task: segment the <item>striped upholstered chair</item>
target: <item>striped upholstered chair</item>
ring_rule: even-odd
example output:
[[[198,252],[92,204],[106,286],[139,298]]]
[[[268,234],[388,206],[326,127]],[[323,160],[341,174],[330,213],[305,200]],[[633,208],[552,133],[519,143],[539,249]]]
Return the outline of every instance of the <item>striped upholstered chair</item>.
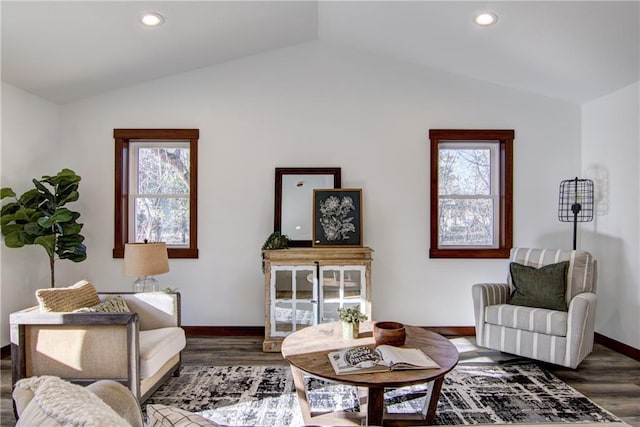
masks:
[[[493,349],[575,369],[592,350],[593,346],[596,297],[595,292],[597,272],[596,262],[588,252],[582,251],[520,248],[512,248],[510,262],[538,268],[565,261],[569,262],[566,272],[566,283],[565,300],[567,311],[508,304],[515,291],[511,273],[507,275],[507,283],[482,283],[474,285],[472,291],[475,315],[476,337],[479,346]]]

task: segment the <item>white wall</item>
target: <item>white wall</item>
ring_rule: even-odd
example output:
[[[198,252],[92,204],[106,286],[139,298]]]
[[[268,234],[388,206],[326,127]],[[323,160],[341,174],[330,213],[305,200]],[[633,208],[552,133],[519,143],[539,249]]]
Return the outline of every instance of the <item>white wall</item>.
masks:
[[[1,187],[11,187],[19,195],[33,187],[30,180],[49,174],[54,174],[58,171],[51,169],[51,157],[57,156],[56,151],[58,132],[58,106],[3,82],[1,96],[2,113],[0,181]],[[2,321],[2,328],[0,332],[1,345],[9,344],[8,314],[14,311],[33,305],[35,301],[35,290],[49,286],[49,271],[48,258],[43,248],[38,246],[31,246],[15,249],[5,247],[3,242],[0,246],[1,261],[0,306]],[[5,198],[3,205],[10,200]]]
[[[639,248],[640,175],[638,168],[640,161],[639,100],[640,83],[635,84],[584,105],[582,109],[582,129],[583,137],[582,160],[585,176],[594,180],[597,204],[595,221],[585,226],[584,246],[599,259],[599,275],[596,331],[606,336],[636,348],[640,348],[640,252]]]
[[[503,281],[507,270],[507,260],[432,260],[428,259],[429,225],[428,198],[429,128],[515,128],[515,217],[514,244],[524,246],[570,246],[572,229],[556,220],[557,187],[561,180],[580,173],[580,110],[577,106],[315,41],[148,83],[60,107],[61,159],[83,177],[77,209],[82,211],[89,258],[81,264],[68,264],[58,272],[60,285],[87,276],[102,290],[128,290],[132,278],[122,276],[122,261],[112,259],[113,231],[113,128],[199,128],[199,244],[199,260],[170,260],[171,272],[158,277],[162,286],[178,287],[183,294],[184,325],[262,325],[264,321],[263,276],[260,269],[260,247],[273,228],[274,167],[341,166],[343,187],[364,188],[364,245],[374,248],[373,277],[373,317],[423,325],[473,325],[471,285],[479,281]]]

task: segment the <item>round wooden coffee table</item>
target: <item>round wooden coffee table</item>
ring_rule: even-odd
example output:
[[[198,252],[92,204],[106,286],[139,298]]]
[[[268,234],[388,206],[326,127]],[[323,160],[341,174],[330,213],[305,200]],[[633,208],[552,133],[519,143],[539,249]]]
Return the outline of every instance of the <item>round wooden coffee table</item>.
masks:
[[[372,322],[363,322],[360,326],[360,333],[358,339],[348,340],[342,339],[342,331],[340,321],[307,327],[287,336],[282,343],[282,355],[290,363],[297,394],[306,424],[344,424],[349,421],[358,426],[366,416],[367,425],[433,425],[438,400],[445,375],[455,367],[458,361],[458,351],[450,341],[438,334],[418,327],[406,326],[407,337],[405,346],[419,348],[439,365],[441,369],[415,370],[401,370],[389,372],[360,374],[337,375],[334,371],[328,357],[329,352],[344,348],[363,345],[370,346],[375,345],[372,335]],[[303,377],[304,373],[317,377],[344,384],[360,387],[365,393],[361,395],[364,410],[360,413],[318,414],[310,412]],[[422,414],[386,414],[384,406],[384,387],[401,387],[428,382],[427,396]]]

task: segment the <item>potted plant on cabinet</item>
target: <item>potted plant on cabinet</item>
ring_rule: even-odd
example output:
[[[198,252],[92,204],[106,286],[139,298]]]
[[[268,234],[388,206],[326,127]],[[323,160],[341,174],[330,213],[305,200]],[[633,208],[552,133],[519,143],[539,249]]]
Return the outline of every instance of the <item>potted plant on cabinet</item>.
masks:
[[[367,316],[365,314],[361,313],[360,308],[356,306],[357,307],[342,308],[338,309],[338,316],[342,324],[342,331],[344,339],[351,339],[358,338],[359,334],[359,326],[361,321],[367,320]]]
[[[50,287],[55,287],[55,261],[61,259],[67,259],[77,263],[86,259],[86,247],[83,243],[85,237],[80,234],[83,224],[76,222],[81,213],[72,211],[63,206],[67,203],[77,201],[79,197],[78,188],[81,177],[77,175],[71,169],[62,169],[56,176],[43,176],[40,180],[32,179],[35,187],[17,197],[15,192],[10,188],[1,188],[0,193],[0,199],[13,198],[15,199],[1,207],[1,229],[5,245],[11,248],[18,248],[26,245],[37,244],[44,248],[49,258],[50,272]]]

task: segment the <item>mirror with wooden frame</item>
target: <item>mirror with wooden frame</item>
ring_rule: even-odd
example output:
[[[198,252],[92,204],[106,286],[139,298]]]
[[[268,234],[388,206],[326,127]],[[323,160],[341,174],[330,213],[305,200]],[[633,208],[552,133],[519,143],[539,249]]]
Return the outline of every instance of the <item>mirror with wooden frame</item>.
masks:
[[[289,237],[289,247],[312,247],[312,227],[313,189],[324,189],[341,188],[341,168],[326,168],[320,167],[304,168],[275,168],[275,194],[274,231],[278,231]]]

